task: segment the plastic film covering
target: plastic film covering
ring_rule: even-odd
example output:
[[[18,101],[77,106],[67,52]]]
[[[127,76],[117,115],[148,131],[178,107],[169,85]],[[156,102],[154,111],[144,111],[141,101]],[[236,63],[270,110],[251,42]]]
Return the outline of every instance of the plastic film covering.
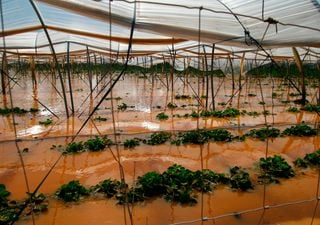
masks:
[[[320,46],[320,6],[318,0],[289,0],[285,1],[269,0],[264,2],[255,0],[202,0],[196,1],[190,0],[182,1],[168,0],[158,1],[152,0],[138,1],[115,0],[110,2],[106,0],[97,1],[89,0],[35,0],[37,5],[58,54],[66,51],[67,42],[71,43],[71,52],[83,51],[88,47],[93,50],[103,53],[125,53],[128,46],[131,24],[134,16],[136,20],[133,42],[132,54],[154,55],[158,57],[168,53],[170,49],[174,48],[180,56],[195,56],[199,54],[210,53],[212,44],[215,44],[215,53],[221,56],[231,54],[237,58],[241,57],[242,53],[247,52],[246,56],[265,57],[269,54],[292,57],[291,47],[301,47],[302,52],[311,47],[315,49]],[[38,18],[29,1],[21,0],[2,0],[4,24],[0,35],[5,37],[7,51],[23,54],[50,54],[48,42]],[[134,15],[134,7],[136,7],[136,14]],[[319,54],[314,49],[314,55]],[[198,47],[199,43],[205,47]],[[1,40],[0,45],[5,46]]]

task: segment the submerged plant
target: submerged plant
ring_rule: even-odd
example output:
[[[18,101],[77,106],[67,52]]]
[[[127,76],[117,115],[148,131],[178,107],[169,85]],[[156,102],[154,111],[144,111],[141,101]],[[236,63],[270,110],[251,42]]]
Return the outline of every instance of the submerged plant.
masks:
[[[316,105],[308,104],[307,105],[303,107],[303,111],[304,110],[308,112],[316,112],[320,113],[320,105]]]
[[[77,201],[84,196],[85,196],[89,195],[89,191],[84,187],[81,185],[79,181],[75,180],[74,180],[72,181],[71,181],[67,184],[63,184],[58,190],[56,193],[56,196],[66,202]]]
[[[107,121],[107,118],[99,116],[93,119],[96,121],[102,122]]]
[[[145,196],[149,197],[156,196],[160,196],[165,193],[164,179],[162,175],[154,171],[152,171],[147,173],[142,176],[138,177],[137,183],[137,187],[141,188]]]
[[[62,150],[63,154],[75,153],[84,152],[85,150],[83,143],[84,142],[71,142],[73,143],[68,143],[65,149]]]
[[[157,145],[162,144],[169,140],[171,136],[171,134],[167,132],[162,131],[160,132],[151,134],[151,135],[148,139],[143,141],[145,143],[149,145]]]
[[[117,109],[121,111],[125,111],[128,107],[129,106],[125,103],[123,103],[119,105],[118,104]]]
[[[105,147],[108,146],[112,145],[114,143],[111,140],[105,137],[103,138],[96,136],[98,137],[96,137],[92,139],[87,140],[84,144],[84,145],[88,151],[99,151],[104,150]]]
[[[109,179],[107,179],[103,181],[96,185],[91,188],[91,191],[96,192],[103,193],[109,198],[110,198],[116,195],[120,190],[123,186],[123,185],[120,181]]]
[[[295,107],[294,107],[290,107],[286,110],[289,112],[291,112],[296,113],[301,111],[297,108]]]
[[[125,140],[123,144],[125,148],[130,148],[128,149],[134,148],[135,148],[135,147],[140,145],[140,139],[136,138],[132,138],[134,139],[129,139]]]
[[[259,182],[267,184],[272,183],[279,183],[279,180],[276,178],[289,178],[295,176],[295,174],[292,168],[281,156],[276,155],[272,157],[262,158],[260,158],[259,163],[259,167],[261,171],[261,173],[259,176]]]
[[[244,135],[247,136],[254,138],[258,138],[258,139],[263,141],[268,138],[275,138],[279,136],[280,136],[280,130],[276,128],[264,127],[266,128],[254,129],[250,130],[249,132]]]
[[[167,115],[163,112],[162,112],[158,114],[157,113],[156,118],[159,120],[166,120],[170,117]]]
[[[298,167],[307,168],[309,166],[320,166],[320,149],[312,153],[306,154],[304,158],[303,159],[299,158],[293,162]]]
[[[163,174],[164,182],[165,188],[166,186],[166,191],[164,195],[164,198],[168,201],[178,202],[182,204],[192,204],[190,205],[197,203],[197,200],[195,194],[194,194],[192,189],[193,181],[193,172],[179,165],[175,164],[174,165],[170,167]]]
[[[303,123],[302,124],[294,125],[289,128],[286,128],[283,132],[282,134],[284,135],[291,136],[312,136],[317,135],[317,130],[312,128],[309,126]]]
[[[43,121],[39,121],[40,126],[41,125],[43,125],[47,126],[52,124],[53,122],[53,120],[48,118],[47,119]]]
[[[209,140],[214,141],[230,141],[232,140],[232,136],[230,132],[224,129],[207,130],[205,129],[199,129],[197,130],[193,130],[185,132],[182,132],[177,135],[176,139],[172,141],[172,144],[180,145],[181,144],[203,144],[209,141]]]
[[[171,109],[177,108],[177,105],[174,103],[169,102],[167,105],[168,108]]]
[[[236,189],[238,189],[242,191],[245,191],[249,189],[253,189],[253,186],[250,177],[249,173],[248,173],[237,166],[236,166],[230,169],[230,184],[231,188]]]

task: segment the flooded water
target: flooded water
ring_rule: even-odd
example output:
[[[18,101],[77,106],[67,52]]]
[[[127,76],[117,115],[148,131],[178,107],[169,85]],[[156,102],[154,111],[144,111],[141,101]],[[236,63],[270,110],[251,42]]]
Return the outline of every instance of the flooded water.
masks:
[[[225,187],[219,187],[210,194],[198,194],[198,203],[194,206],[185,206],[169,203],[159,198],[129,206],[133,216],[131,221],[128,212],[128,208],[116,204],[115,200],[109,200],[98,198],[88,198],[76,203],[63,203],[51,196],[64,183],[76,179],[86,186],[94,185],[107,178],[120,179],[119,167],[115,158],[116,146],[104,151],[63,156],[40,188],[41,192],[47,195],[50,203],[48,212],[35,216],[35,225],[48,225],[126,224],[145,225],[186,224],[248,225],[252,224],[293,225],[320,224],[320,214],[316,199],[318,179],[318,171],[310,169],[298,172],[297,176],[289,180],[282,180],[280,184],[266,185],[256,185],[254,189],[248,192],[237,192]],[[254,117],[245,115],[230,119],[207,118],[209,119],[179,118],[175,114],[183,115],[198,110],[196,98],[182,100],[173,98],[177,94],[194,95],[193,89],[201,95],[205,95],[203,83],[198,87],[196,78],[188,78],[189,85],[183,82],[184,78],[176,79],[173,93],[165,87],[165,80],[155,79],[143,79],[131,75],[118,82],[112,94],[115,111],[115,122],[112,121],[111,100],[105,100],[92,118],[103,117],[106,121],[90,120],[75,141],[85,140],[90,136],[106,134],[113,138],[113,125],[118,134],[116,139],[121,140],[136,137],[146,137],[152,132],[164,130],[172,132],[202,128],[226,128],[235,135],[242,134],[254,127],[264,126],[266,122],[282,130],[292,124],[303,122],[313,125],[320,121],[318,114],[305,112],[291,113],[286,111],[289,106],[299,106],[284,101],[296,99],[290,95],[294,90],[282,85],[282,80],[262,79],[263,97],[255,79],[248,80],[241,93],[232,92],[230,79],[215,78],[216,89],[221,84],[216,96],[216,109],[225,109],[224,103],[230,102],[232,106],[241,110],[262,112],[267,109],[271,115]],[[73,79],[75,116],[66,119],[63,102],[51,84],[57,81],[39,75],[39,83],[37,88],[32,87],[30,80],[24,79],[19,80],[21,87],[15,86],[13,90],[13,105],[28,109],[32,107],[41,109],[39,113],[30,113],[15,116],[15,125],[11,116],[0,116],[0,180],[12,194],[11,199],[24,199],[28,190],[34,190],[59,157],[60,153],[49,148],[53,145],[64,145],[70,142],[72,136],[76,134],[92,109],[101,98],[95,98],[97,91],[87,99],[89,88],[86,80]],[[320,136],[314,137],[282,137],[266,142],[250,139],[243,142],[215,143],[211,142],[203,145],[188,145],[176,146],[168,143],[156,146],[141,145],[132,150],[125,150],[123,146],[119,146],[120,160],[124,169],[126,182],[132,184],[140,176],[149,171],[162,172],[175,163],[192,170],[206,168],[221,172],[227,172],[230,167],[237,165],[248,169],[255,179],[256,162],[267,153],[281,155],[290,163],[297,158],[320,148]],[[16,144],[16,138],[19,149],[29,149],[21,153],[29,187],[27,187]],[[170,118],[165,121],[158,121],[155,115],[164,111]],[[28,225],[33,223],[30,217],[20,219],[17,224]],[[9,106],[9,96],[0,100],[0,107]],[[45,126],[38,123],[50,117],[54,124]],[[166,107],[169,102],[174,102],[179,107],[173,110]],[[317,90],[309,88],[309,98],[313,100]],[[124,103],[129,107],[124,111],[117,110],[117,106]],[[312,221],[313,212],[317,217]],[[200,101],[205,104],[204,97]],[[237,94],[231,99],[232,93]],[[276,98],[271,93],[277,93]],[[263,100],[265,105],[259,104]]]

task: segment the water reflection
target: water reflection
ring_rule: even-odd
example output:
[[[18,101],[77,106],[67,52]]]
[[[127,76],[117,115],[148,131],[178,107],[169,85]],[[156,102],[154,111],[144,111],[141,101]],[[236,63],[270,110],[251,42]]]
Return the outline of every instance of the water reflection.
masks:
[[[45,127],[40,125],[35,125],[29,128],[18,131],[17,134],[18,137],[24,137],[32,135],[37,135],[42,133],[48,130],[49,129]]]

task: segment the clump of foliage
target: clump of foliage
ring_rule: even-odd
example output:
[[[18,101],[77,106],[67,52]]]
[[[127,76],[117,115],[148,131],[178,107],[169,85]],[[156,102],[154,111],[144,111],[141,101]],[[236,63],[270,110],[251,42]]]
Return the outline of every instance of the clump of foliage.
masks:
[[[279,183],[278,177],[279,178],[289,178],[295,176],[295,174],[292,168],[281,156],[276,155],[272,157],[262,158],[260,158],[259,163],[258,165],[261,171],[261,173],[259,176],[259,182],[262,183],[266,184],[273,183]]]
[[[240,115],[240,111],[238,109],[232,108],[228,107],[230,108],[228,108],[224,110],[218,111],[220,110],[214,111],[212,111],[202,110],[200,114],[201,117],[215,117],[219,118],[232,117],[236,117]]]
[[[209,192],[211,192],[216,185],[221,184],[226,184],[229,182],[229,178],[224,175],[226,174],[218,173],[208,169],[203,169],[202,171],[200,170],[195,171],[194,174],[194,188],[198,191],[202,191],[206,193]]]
[[[13,107],[15,108],[0,108],[0,115],[4,115],[4,116],[8,115],[12,113],[17,114],[25,114],[29,112],[28,110],[18,107]]]
[[[34,194],[30,193],[26,193],[28,194],[28,198],[26,202],[24,203],[28,205],[27,206],[25,210],[26,211],[26,215],[30,215],[32,212],[35,213],[39,213],[47,211],[48,207],[48,202],[45,195],[41,193],[36,193]]]
[[[230,141],[232,140],[232,136],[230,132],[224,129],[207,130],[205,129],[196,129],[198,130],[193,130],[185,132],[182,132],[177,135],[176,139],[172,141],[172,143],[177,145],[184,144],[203,144],[209,141],[209,140],[214,141]]]
[[[304,158],[303,159],[299,158],[293,162],[298,167],[307,168],[309,166],[320,166],[320,149],[312,153],[306,154]]]
[[[53,120],[48,118],[47,119],[43,121],[39,121],[39,124],[42,125],[47,126],[52,124],[53,122]]]
[[[73,143],[68,143],[65,149],[63,149],[63,154],[76,153],[84,152],[85,150],[83,142],[71,142]]]
[[[317,135],[317,130],[312,128],[309,126],[303,123],[302,124],[294,125],[289,128],[286,128],[283,132],[282,134],[284,135],[291,136],[312,136]]]
[[[229,181],[231,188],[236,189],[243,191],[247,191],[249,189],[253,189],[253,186],[250,177],[249,173],[248,173],[237,166],[236,166],[230,169],[230,177]]]
[[[34,113],[39,112],[39,109],[37,108],[31,108],[30,107],[29,112]]]
[[[193,110],[189,116],[193,118],[199,118],[199,114],[196,112],[194,111]]]
[[[197,200],[195,194],[194,194],[192,189],[193,181],[193,172],[179,165],[175,164],[174,165],[170,167],[163,174],[164,182],[165,188],[166,186],[166,191],[164,195],[164,198],[168,201],[178,202],[182,204],[189,204],[191,205],[197,203]]]
[[[166,120],[170,117],[167,115],[163,112],[162,112],[158,114],[157,113],[156,118],[159,120]]]
[[[167,105],[168,108],[171,109],[177,108],[177,105],[174,103],[169,102]]]
[[[261,113],[254,111],[249,111],[251,112],[247,112],[245,113],[249,116],[257,117],[261,115]]]
[[[46,199],[45,195],[36,193],[34,194],[27,193],[28,195],[28,199],[22,202],[18,202],[13,200],[9,200],[10,193],[6,188],[4,184],[0,184],[0,224],[4,224],[3,225],[12,223],[18,220],[18,219],[22,209],[23,211],[23,215],[29,215],[32,213],[38,213],[46,211],[48,207],[48,202]]]
[[[167,132],[161,131],[162,132],[154,133],[146,140],[143,140],[143,142],[149,145],[157,145],[162,144],[169,140],[171,136],[171,134]]]
[[[120,190],[124,186],[120,181],[109,179],[107,179],[103,181],[96,185],[91,188],[91,191],[105,194],[108,198],[114,197]]]
[[[134,148],[135,148],[135,147],[140,145],[140,139],[136,138],[132,138],[134,139],[128,139],[123,142],[125,143],[123,143],[125,148],[130,148],[128,149]]]
[[[102,122],[107,121],[107,118],[99,116],[93,119],[96,121]]]
[[[296,113],[301,111],[297,108],[295,107],[294,107],[290,107],[286,110],[289,112],[291,112]]]
[[[279,136],[280,136],[280,130],[276,128],[264,127],[266,128],[254,129],[250,130],[245,136],[247,136],[251,137],[256,138],[263,141],[267,139],[268,138],[275,138]]]
[[[175,97],[175,99],[190,99],[192,98],[188,95],[185,95],[181,94],[183,95],[177,94]]]
[[[0,224],[8,224],[17,220],[18,219],[17,214],[17,207],[16,209],[15,205],[11,205],[9,200],[8,197],[9,197],[11,193],[10,192],[6,190],[6,188],[4,184],[0,184]]]
[[[84,144],[85,148],[89,151],[99,151],[103,150],[106,146],[109,146],[113,144],[111,140],[105,137],[103,138],[96,136],[97,137],[87,140]]]
[[[138,177],[137,184],[135,185],[139,188],[141,188],[144,194],[144,196],[148,197],[159,196],[163,195],[165,192],[164,178],[163,178],[162,174],[160,174],[154,171],[152,171],[147,173],[142,176]]]
[[[56,193],[56,196],[66,202],[78,201],[83,197],[89,195],[89,190],[88,190],[83,186],[81,185],[79,181],[75,180],[74,180],[72,181],[71,181],[67,184],[63,184],[58,190]]]
[[[60,149],[64,155],[65,154],[79,153],[87,151],[101,151],[105,149],[105,147],[109,146],[113,144],[112,140],[106,137],[100,137],[96,136],[95,138],[88,139],[87,141],[83,142],[82,141],[78,142],[74,142],[68,143],[66,147],[58,146],[58,149]],[[53,146],[52,148],[57,148],[57,146]]]
[[[123,103],[119,105],[118,104],[117,109],[121,111],[125,111],[128,107],[129,106],[125,103]]]
[[[320,113],[320,105],[316,105],[308,104],[305,106],[304,106],[303,110],[307,111],[308,112],[316,112]]]

